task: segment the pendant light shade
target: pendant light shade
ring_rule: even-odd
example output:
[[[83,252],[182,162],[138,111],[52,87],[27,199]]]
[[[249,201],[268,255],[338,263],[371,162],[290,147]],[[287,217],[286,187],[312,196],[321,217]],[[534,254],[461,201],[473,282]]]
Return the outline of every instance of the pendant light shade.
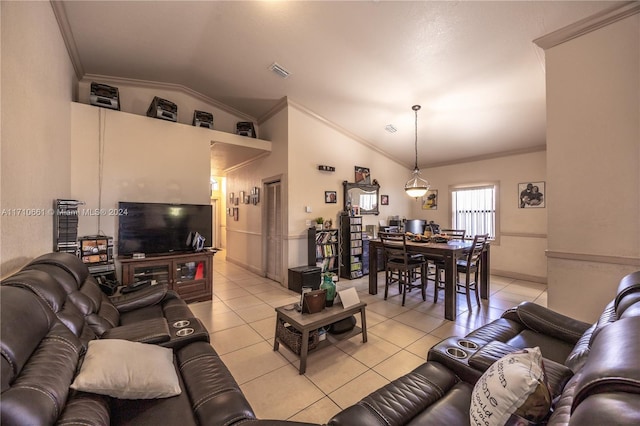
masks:
[[[421,177],[419,169],[417,163],[418,163],[417,142],[417,113],[421,106],[419,105],[415,105],[411,108],[415,111],[415,164],[412,178],[407,181],[404,188],[406,193],[410,196],[416,198],[422,197],[426,194],[430,187],[430,183],[425,179]]]

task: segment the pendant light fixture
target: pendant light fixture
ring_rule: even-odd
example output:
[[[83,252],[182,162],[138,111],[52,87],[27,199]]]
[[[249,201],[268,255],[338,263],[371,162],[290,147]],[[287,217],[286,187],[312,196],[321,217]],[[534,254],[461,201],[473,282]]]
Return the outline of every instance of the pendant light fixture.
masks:
[[[406,182],[404,189],[409,196],[416,198],[422,197],[426,194],[430,187],[430,183],[425,179],[420,176],[420,171],[418,167],[417,135],[417,114],[421,107],[420,105],[415,105],[411,108],[415,111],[415,164],[412,178]]]

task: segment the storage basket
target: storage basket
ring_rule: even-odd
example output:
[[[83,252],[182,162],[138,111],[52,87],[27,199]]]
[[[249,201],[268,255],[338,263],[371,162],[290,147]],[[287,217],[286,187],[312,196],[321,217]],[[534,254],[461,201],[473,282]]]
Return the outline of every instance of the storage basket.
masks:
[[[296,354],[300,356],[302,344],[302,333],[286,323],[283,319],[278,319],[276,332],[279,339],[283,343]],[[309,342],[308,349],[311,350],[317,347],[319,339],[318,329],[309,332]]]

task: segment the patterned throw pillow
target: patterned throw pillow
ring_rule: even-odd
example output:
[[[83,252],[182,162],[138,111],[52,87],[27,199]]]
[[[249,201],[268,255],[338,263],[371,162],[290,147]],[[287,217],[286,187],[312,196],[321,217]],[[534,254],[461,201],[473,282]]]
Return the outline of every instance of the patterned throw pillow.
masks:
[[[508,354],[491,365],[474,386],[470,409],[470,425],[495,426],[518,423],[518,418],[525,419],[534,423],[542,420],[548,415],[551,405],[551,399],[542,362],[542,356],[539,348],[535,347]]]

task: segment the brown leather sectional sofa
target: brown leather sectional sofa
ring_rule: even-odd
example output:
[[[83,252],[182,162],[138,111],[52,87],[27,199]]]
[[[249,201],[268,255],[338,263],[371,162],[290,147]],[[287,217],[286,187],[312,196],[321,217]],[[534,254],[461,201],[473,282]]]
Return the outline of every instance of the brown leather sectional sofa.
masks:
[[[66,425],[212,425],[303,425],[299,423],[274,420],[258,420],[233,377],[209,343],[209,335],[184,302],[175,293],[160,285],[119,296],[106,297],[79,258],[61,253],[51,253],[36,259],[19,272],[2,281],[0,288],[0,326],[1,372],[0,425],[38,426],[55,424]],[[120,339],[162,346],[173,350],[173,365],[182,391],[178,396],[150,399],[121,399],[99,394],[79,391],[70,388],[83,362],[89,343],[98,340]],[[190,333],[177,333],[185,329],[192,329]]]
[[[470,406],[472,389],[484,371],[492,364],[506,354],[523,348],[536,347],[541,349],[549,387],[553,398],[550,412],[543,423],[549,425],[640,425],[640,282],[640,271],[623,278],[619,285],[616,298],[608,304],[598,321],[591,325],[567,317],[540,306],[526,302],[505,312],[501,318],[483,326],[463,337],[453,337],[444,340],[430,350],[425,363],[406,375],[397,379],[341,412],[329,421],[330,426],[384,425],[389,426],[412,425],[470,425]]]

